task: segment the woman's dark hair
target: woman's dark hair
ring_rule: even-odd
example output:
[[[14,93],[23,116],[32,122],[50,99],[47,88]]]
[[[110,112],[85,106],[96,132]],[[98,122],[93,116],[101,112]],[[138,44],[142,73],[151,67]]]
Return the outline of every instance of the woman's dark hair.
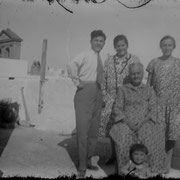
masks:
[[[101,36],[105,39],[103,40],[106,40],[106,36],[102,30],[95,30],[91,32],[90,37],[91,35],[91,40],[96,37]]]
[[[114,46],[115,47],[117,43],[121,40],[123,40],[126,44],[128,48],[128,40],[126,36],[124,35],[118,35],[114,38],[113,42]]]
[[[131,160],[134,162],[133,160],[133,156],[132,156],[135,151],[139,151],[144,152],[147,156],[149,152],[148,151],[147,147],[143,144],[133,144],[130,149],[129,153],[130,159]]]
[[[167,35],[163,37],[160,41],[160,48],[162,46],[162,42],[167,39],[171,39],[173,41],[174,47],[175,49],[176,47],[176,42],[174,38],[175,37],[169,36],[171,35]]]

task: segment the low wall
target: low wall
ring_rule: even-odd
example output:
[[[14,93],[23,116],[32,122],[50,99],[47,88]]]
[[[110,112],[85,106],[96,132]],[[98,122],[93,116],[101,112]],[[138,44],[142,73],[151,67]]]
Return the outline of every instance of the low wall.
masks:
[[[43,90],[43,96],[44,104],[41,115],[40,116],[40,124],[38,124],[38,127],[42,129],[50,129],[58,131],[61,134],[71,134],[75,127],[75,116],[73,100],[75,91],[76,90],[70,78],[55,78],[47,77],[47,80],[44,85]],[[33,114],[32,111],[31,114]]]
[[[28,61],[20,59],[14,59],[0,58],[0,77],[23,77],[27,75],[28,69]]]
[[[15,77],[11,80],[7,77],[0,77],[0,98],[3,99],[9,98],[13,101],[17,101],[20,105],[20,121],[26,120],[25,111],[23,104],[22,96],[21,92],[21,88],[24,87],[24,93],[28,111],[30,117],[31,123],[35,124],[37,128],[45,130],[50,130],[55,131],[61,134],[71,134],[75,127],[75,117],[73,101],[75,90],[74,86],[69,78],[61,77],[58,78],[48,77],[43,87],[43,92],[44,106],[40,115],[38,112],[39,87],[40,76],[27,76],[25,77]]]

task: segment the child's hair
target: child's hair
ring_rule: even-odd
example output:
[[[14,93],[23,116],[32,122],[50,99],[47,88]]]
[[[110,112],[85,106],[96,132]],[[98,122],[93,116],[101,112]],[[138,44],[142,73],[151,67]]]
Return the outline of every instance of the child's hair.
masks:
[[[132,156],[135,151],[139,151],[143,152],[147,155],[148,155],[148,151],[147,147],[143,144],[133,144],[130,149],[129,153],[130,159],[131,160],[134,162],[133,157],[134,156]]]

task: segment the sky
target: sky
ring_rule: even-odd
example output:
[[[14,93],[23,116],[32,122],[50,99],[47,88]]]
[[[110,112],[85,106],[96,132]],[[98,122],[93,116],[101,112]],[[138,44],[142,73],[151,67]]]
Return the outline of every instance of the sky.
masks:
[[[117,34],[123,34],[127,36],[129,43],[129,52],[138,56],[144,65],[146,67],[150,60],[161,55],[161,51],[159,47],[159,40],[165,35],[172,35],[176,40],[177,46],[173,54],[173,55],[180,58],[180,1],[157,0],[142,7],[137,9],[127,9],[115,0],[106,2],[102,4],[82,3],[75,5],[67,1],[65,5],[75,12],[72,14],[66,11],[55,2],[50,6],[46,0],[37,0],[33,3],[27,3],[20,0],[0,0],[0,31],[4,29],[9,28],[23,39],[21,50],[21,59],[27,60],[30,68],[33,61],[37,60],[41,61],[42,47],[43,39],[48,39],[47,54],[47,67],[51,67],[54,69],[64,68],[68,62],[81,52],[90,48],[90,34],[92,30],[98,29],[102,29],[107,36],[106,43],[101,53],[104,61],[108,54],[114,54],[113,39]]]

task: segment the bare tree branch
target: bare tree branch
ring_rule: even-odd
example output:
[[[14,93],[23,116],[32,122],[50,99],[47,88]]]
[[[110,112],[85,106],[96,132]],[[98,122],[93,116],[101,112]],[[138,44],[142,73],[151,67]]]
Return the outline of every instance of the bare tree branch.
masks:
[[[124,6],[124,7],[132,9],[139,8],[146,5],[147,4],[153,0],[133,0],[130,2],[130,0],[129,1],[126,0],[117,0],[117,2],[118,2]],[[64,0],[56,0],[57,3],[64,9],[70,13],[73,13],[73,11],[68,8],[64,5],[62,4],[66,1]],[[91,3],[89,2],[96,4],[100,4],[105,2],[108,0],[83,0],[87,3]],[[72,2],[76,3],[76,4],[80,3],[81,0],[72,0]],[[53,2],[54,4],[54,0],[47,0],[49,3],[50,6]],[[25,1],[28,2],[34,2],[34,0],[21,0],[25,2]],[[128,1],[129,2],[129,4],[132,3],[132,4],[135,3],[135,5],[129,5],[128,6]]]
[[[93,3],[100,4],[105,2],[107,0],[96,1],[98,0],[91,0]]]
[[[61,3],[60,4],[60,0],[56,0],[58,4],[62,7],[67,11],[71,13],[73,13],[73,11],[72,11],[67,8]]]
[[[133,9],[142,7],[143,6],[144,6],[150,2],[152,1],[150,0],[139,0],[139,1],[138,5],[134,6],[128,6],[127,4],[122,2],[122,0],[117,0],[118,2],[124,6],[124,7]]]

